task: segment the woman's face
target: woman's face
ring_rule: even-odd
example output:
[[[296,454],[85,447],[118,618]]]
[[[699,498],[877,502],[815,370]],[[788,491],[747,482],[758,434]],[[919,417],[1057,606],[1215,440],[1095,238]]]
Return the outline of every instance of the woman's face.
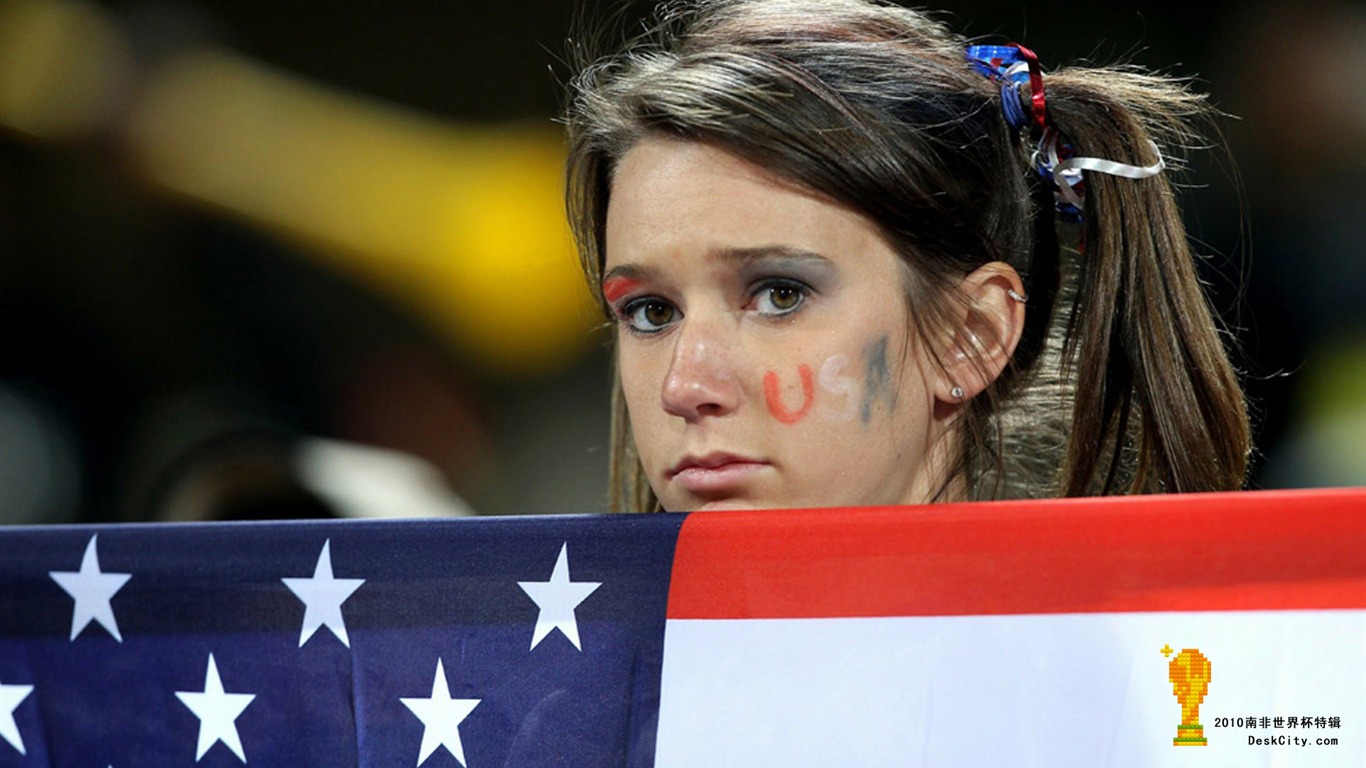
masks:
[[[617,317],[620,376],[638,451],[655,493],[666,509],[767,508],[922,503],[937,492],[945,446],[943,420],[936,417],[936,391],[945,388],[919,341],[911,335],[900,262],[870,221],[710,145],[649,137],[625,154],[615,174],[607,220],[603,293]]]

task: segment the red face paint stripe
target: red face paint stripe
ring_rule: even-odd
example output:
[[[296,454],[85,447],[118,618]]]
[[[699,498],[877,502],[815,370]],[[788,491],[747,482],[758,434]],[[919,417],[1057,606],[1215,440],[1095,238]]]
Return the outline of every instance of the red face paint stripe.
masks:
[[[780,381],[777,374],[771,370],[764,375],[764,388],[765,398],[768,409],[773,416],[784,424],[795,424],[808,414],[814,402],[814,378],[809,366],[803,364],[798,367],[803,393],[803,403],[797,411],[788,411],[782,401]]]
[[[605,300],[609,303],[614,303],[622,297],[639,286],[641,281],[632,278],[620,277],[608,279],[602,283],[602,293]]]
[[[684,521],[674,560],[668,610],[669,619],[731,619],[1032,614],[1171,611],[1366,609],[1366,489],[1348,490],[1253,492],[822,510],[694,512]]]

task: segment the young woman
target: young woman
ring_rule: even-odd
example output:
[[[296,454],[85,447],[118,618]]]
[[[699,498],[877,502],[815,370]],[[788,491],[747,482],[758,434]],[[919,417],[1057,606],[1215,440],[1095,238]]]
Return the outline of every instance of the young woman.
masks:
[[[967,499],[1236,489],[1243,480],[1250,438],[1242,396],[1199,284],[1170,183],[1174,152],[1192,139],[1188,122],[1205,114],[1202,99],[1168,80],[1127,69],[1065,69],[1047,73],[1022,46],[975,46],[914,11],[864,0],[700,0],[664,5],[659,27],[619,55],[589,64],[575,81],[569,113],[568,207],[588,280],[617,326],[611,506],[624,510],[908,504]]]

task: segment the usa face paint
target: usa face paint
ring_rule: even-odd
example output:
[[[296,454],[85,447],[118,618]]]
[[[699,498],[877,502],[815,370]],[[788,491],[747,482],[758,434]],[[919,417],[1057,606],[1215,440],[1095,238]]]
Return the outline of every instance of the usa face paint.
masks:
[[[832,411],[832,417],[839,421],[852,421],[859,412],[858,395],[858,382],[854,377],[842,375],[850,362],[847,355],[837,354],[826,359],[818,372],[817,380],[821,389],[831,394],[839,404]]]
[[[641,281],[627,277],[614,277],[604,281],[602,285],[602,295],[609,304],[614,304],[621,298],[639,286]]]
[[[814,403],[815,395],[815,386],[813,374],[809,366],[802,364],[797,367],[801,383],[803,399],[800,406],[794,410],[789,410],[782,400],[781,384],[777,373],[770,371],[766,372],[763,381],[766,406],[772,416],[782,423],[790,425],[799,422],[809,413]]]
[[[863,396],[860,404],[859,415],[865,425],[871,422],[873,409],[880,399],[886,399],[888,412],[893,411],[896,400],[896,394],[893,388],[887,358],[888,337],[884,337],[866,347],[863,353],[866,371]]]

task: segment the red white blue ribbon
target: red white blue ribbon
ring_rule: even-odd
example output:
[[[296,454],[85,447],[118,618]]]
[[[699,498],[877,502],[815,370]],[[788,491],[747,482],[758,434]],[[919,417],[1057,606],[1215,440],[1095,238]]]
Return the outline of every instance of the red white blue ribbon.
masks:
[[[1028,126],[1038,143],[1030,161],[1036,172],[1051,183],[1055,191],[1057,210],[1067,221],[1078,222],[1083,218],[1084,180],[1082,170],[1134,179],[1149,178],[1162,172],[1167,166],[1156,143],[1148,141],[1157,159],[1152,165],[1137,166],[1099,158],[1077,156],[1073,147],[1051,123],[1048,116],[1041,68],[1037,57],[1030,49],[1015,43],[1003,46],[993,45],[969,46],[966,51],[966,59],[979,73],[1001,84],[1002,110],[1007,123],[1018,131]],[[1018,88],[1029,84],[1031,94],[1028,115],[1020,100]]]

